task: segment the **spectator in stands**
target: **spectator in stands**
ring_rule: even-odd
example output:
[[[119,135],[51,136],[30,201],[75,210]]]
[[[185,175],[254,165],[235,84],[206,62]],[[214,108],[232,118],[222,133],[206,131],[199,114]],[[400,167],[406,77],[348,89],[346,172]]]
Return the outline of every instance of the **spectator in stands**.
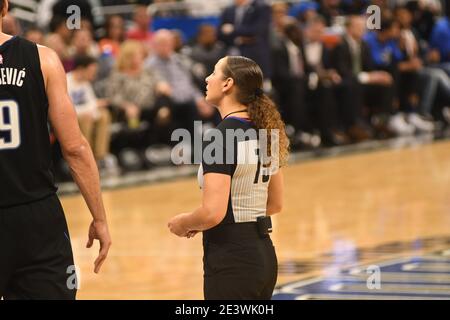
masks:
[[[44,35],[43,31],[40,28],[33,26],[29,28],[28,28],[24,35],[24,37],[28,40],[40,45],[44,45]]]
[[[56,15],[51,18],[49,26],[50,33],[46,38],[46,44],[51,48],[56,51],[62,62],[66,72],[72,71],[74,67],[74,62],[73,55],[70,54],[70,49],[73,33],[73,31],[68,29],[65,17]]]
[[[170,97],[174,103],[174,117],[181,127],[188,129],[193,133],[194,124],[194,120],[200,119],[209,119],[214,116],[214,111],[210,105],[204,100],[204,94],[197,89],[190,73],[174,50],[174,41],[172,32],[168,30],[163,29],[156,32],[154,37],[153,46],[155,51],[155,55],[151,56],[146,63],[147,68],[156,71],[170,85],[171,89]]]
[[[134,26],[127,32],[126,37],[127,39],[136,40],[140,41],[144,43],[147,49],[149,48],[153,35],[151,31],[151,17],[148,12],[146,5],[137,5],[134,11],[133,18]]]
[[[434,26],[436,18],[439,14],[440,9],[437,5],[438,0],[410,0],[405,4],[408,9],[413,13],[413,22],[412,24],[415,30],[417,30],[420,39],[428,42],[430,38],[432,30]]]
[[[287,125],[293,127],[295,131],[291,138],[293,148],[307,148],[314,147],[314,141],[320,141],[320,137],[313,137],[313,123],[310,115],[310,111],[306,102],[306,72],[305,68],[306,64],[305,57],[303,50],[301,31],[295,19],[291,18],[292,20],[284,25],[283,36],[278,44],[272,48],[272,54],[274,69],[272,75],[272,83],[276,93],[277,102],[282,116]]]
[[[137,129],[140,125],[142,121],[149,123],[152,127],[160,129],[160,134],[166,134],[167,127],[171,116],[170,102],[167,96],[171,95],[171,91],[168,84],[164,82],[154,69],[144,69],[144,62],[145,48],[141,42],[133,40],[127,40],[122,44],[114,69],[109,77],[102,82],[105,88],[105,93],[114,108],[117,120],[124,120],[130,129]],[[150,136],[147,145],[154,141],[149,140],[157,138]],[[153,133],[158,134],[157,129]]]
[[[196,70],[197,64],[196,66],[190,56],[190,48],[186,44],[186,39],[182,31],[178,29],[170,29],[173,37],[174,48],[174,52],[177,56],[184,67],[191,73],[194,78],[197,78],[196,72],[199,72]],[[203,79],[203,85],[204,83],[204,77]],[[194,79],[195,81],[198,79]]]
[[[287,2],[281,1],[277,1],[273,3],[271,8],[272,12],[272,22],[270,32],[270,43],[271,47],[280,45],[284,36],[284,28],[286,19],[288,16],[289,6]]]
[[[439,20],[434,27],[431,34],[430,45],[431,49],[428,55],[428,58],[433,68],[437,68],[438,70],[442,70],[446,73],[447,77],[441,77],[440,87],[442,88],[443,104],[444,107],[442,111],[446,122],[450,125],[450,99],[448,93],[448,88],[450,81],[449,79],[450,75],[450,5],[447,4],[446,9],[446,16]],[[443,89],[442,87],[442,83],[446,83]]]
[[[191,59],[194,63],[192,70],[197,86],[203,91],[205,87],[205,83],[204,79],[211,74],[217,61],[225,55],[225,49],[223,43],[219,42],[217,38],[217,31],[215,25],[206,24],[202,24],[199,28],[195,44],[189,49],[188,54]]]
[[[340,45],[338,45],[334,51],[333,58],[333,64],[343,79],[342,83],[339,88],[339,98],[344,122],[350,136],[356,141],[364,140],[370,135],[367,129],[366,118],[370,119],[372,115],[379,113],[383,114],[384,120],[373,123],[379,136],[391,136],[391,131],[387,128],[388,116],[393,113],[392,108],[392,101],[394,93],[392,83],[392,76],[386,71],[376,67],[373,61],[371,48],[363,39],[366,21],[363,16],[349,16],[346,23],[346,32]],[[368,107],[370,112],[365,112],[364,107]],[[382,50],[378,48],[379,55]]]
[[[74,62],[73,58],[69,56],[68,52],[68,48],[59,33],[51,33],[45,37],[45,42],[44,40],[45,45],[54,50],[55,51],[62,62],[64,68],[66,72],[69,72],[73,70],[74,66]]]
[[[87,29],[80,29],[74,31],[70,49],[69,50],[69,54],[73,56],[82,55],[88,55],[97,58],[100,56],[100,52],[99,48],[97,44],[92,37],[91,32]]]
[[[341,8],[341,0],[321,0],[319,1],[320,5],[318,11],[319,15],[320,15],[325,18],[326,26],[332,26],[335,22],[335,18],[342,15]]]
[[[104,28],[105,33],[104,37],[98,43],[100,55],[98,59],[99,63],[98,81],[102,80],[108,77],[110,74],[120,50],[120,47],[123,42],[125,38],[125,23],[123,18],[119,15],[112,15],[107,18]],[[99,87],[97,85],[96,89]]]
[[[234,5],[226,8],[221,15],[219,29],[219,39],[224,42],[229,50],[228,54],[233,55],[240,55],[248,57],[258,63],[262,70],[266,79],[270,79],[271,71],[270,45],[269,40],[271,20],[271,8],[261,0],[234,0]]]
[[[184,36],[181,30],[175,29],[171,30],[171,31],[173,35],[174,43],[174,51],[177,53],[181,53],[181,52],[185,45],[185,41]]]
[[[349,16],[346,22],[346,30],[339,45],[333,51],[332,65],[343,79],[337,90],[340,108],[340,112],[344,126],[350,138],[355,142],[359,142],[369,139],[372,135],[369,125],[365,120],[363,116],[363,107],[366,103],[367,93],[371,86],[380,87],[380,91],[382,91],[378,97],[382,97],[387,94],[383,90],[384,86],[391,84],[391,78],[388,73],[380,71],[374,71],[372,64],[370,50],[366,43],[362,39],[365,32],[365,18],[362,16]],[[385,99],[379,98],[378,101],[385,101]]]
[[[325,30],[325,20],[320,16],[318,16],[309,22],[305,30],[304,53],[305,54],[307,78],[307,100],[311,105],[311,109],[316,120],[317,126],[320,131],[323,146],[328,146],[341,145],[349,142],[347,135],[341,130],[341,126],[334,94],[337,85],[341,84],[341,78],[335,69],[332,69],[330,52],[322,41]]]
[[[69,46],[71,42],[73,33],[72,30],[69,30],[66,23],[66,19],[65,16],[53,16],[50,22],[49,28],[51,33],[54,33],[59,35],[66,46]]]
[[[430,41],[430,46],[431,50],[429,54],[429,61],[437,66],[437,67],[443,69],[450,77],[450,8],[447,8],[447,15],[438,20],[432,31]]]
[[[81,17],[80,24],[80,29],[89,31],[91,33],[91,37],[96,41],[97,40],[95,34],[95,30],[93,25],[91,21],[88,19],[84,17]]]
[[[174,46],[174,54],[178,57],[179,61],[183,67],[191,73],[195,82],[200,84],[201,91],[204,87],[204,77],[199,79],[199,72],[198,65],[191,59],[190,54],[190,49],[185,43],[185,37],[182,31],[178,29],[171,29],[170,32],[172,33]]]
[[[119,15],[113,15],[108,17],[105,24],[105,35],[99,42],[99,47],[102,54],[106,54],[110,55],[115,58],[117,57],[119,53],[120,47],[125,38],[125,28],[124,19]]]
[[[76,110],[81,130],[84,135],[89,142],[101,170],[107,170],[107,165],[106,158],[109,154],[110,140],[110,131],[111,117],[108,108],[108,101],[103,99],[98,99],[93,90],[92,83],[96,76],[97,68],[97,63],[94,57],[87,56],[76,56],[75,61],[74,70],[67,74],[68,93],[71,98]]]
[[[419,131],[430,132],[434,130],[434,124],[430,121],[426,121],[419,116],[420,106],[420,98],[421,88],[428,90],[432,89],[429,85],[434,81],[433,77],[440,77],[435,74],[440,71],[428,70],[423,66],[423,62],[420,56],[418,40],[415,32],[412,28],[412,13],[405,7],[400,6],[395,9],[395,16],[400,25],[401,29],[399,36],[400,38],[400,45],[403,55],[402,61],[398,63],[399,75],[398,94],[399,98],[400,110],[406,112],[408,122],[414,126]],[[425,103],[432,104],[436,97],[434,97]],[[422,97],[430,94],[426,91],[422,91]],[[431,110],[431,105],[424,108]],[[421,84],[421,77],[423,80]]]
[[[370,50],[373,66],[375,70],[384,71],[390,74],[390,80],[386,79],[386,86],[382,87],[371,87],[372,91],[371,96],[375,98],[380,95],[380,90],[383,91],[385,99],[382,103],[378,104],[379,111],[385,115],[390,114],[389,125],[389,129],[399,135],[407,135],[415,133],[415,127],[407,122],[403,113],[398,112],[398,98],[397,94],[398,74],[398,64],[404,58],[396,36],[399,32],[399,23],[389,18],[383,18],[381,21],[381,29],[367,33],[364,38],[368,45]],[[385,93],[386,89],[389,89],[389,94]]]
[[[298,21],[302,27],[306,25],[316,17],[317,17],[318,13],[319,5],[317,2],[309,1],[303,1],[293,6],[292,7],[289,12],[289,15],[295,17]]]
[[[14,36],[15,35],[20,35],[22,32],[21,27],[16,18],[11,14],[8,14],[2,18],[2,32],[7,33]]]

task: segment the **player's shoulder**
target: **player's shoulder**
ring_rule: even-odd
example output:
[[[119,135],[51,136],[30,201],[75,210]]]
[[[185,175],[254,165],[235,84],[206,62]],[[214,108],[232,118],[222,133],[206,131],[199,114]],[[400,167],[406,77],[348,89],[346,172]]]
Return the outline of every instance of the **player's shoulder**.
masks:
[[[43,45],[37,45],[37,46],[41,68],[44,72],[59,69],[61,66],[61,61],[57,53],[52,49]]]
[[[23,52],[25,51],[26,53],[31,52],[32,49],[35,44],[27,39],[20,36],[21,35],[16,35],[4,34],[3,32],[2,36],[5,40],[2,44],[2,46],[8,44],[19,50]]]
[[[41,45],[37,45],[37,47],[39,58],[40,68],[47,88],[47,83],[49,78],[55,78],[58,82],[65,74],[65,72],[60,59],[57,53],[52,49],[48,47]]]
[[[59,58],[56,52],[52,49],[48,47],[43,45],[37,44],[37,47],[41,60],[51,61],[55,60],[59,60]]]

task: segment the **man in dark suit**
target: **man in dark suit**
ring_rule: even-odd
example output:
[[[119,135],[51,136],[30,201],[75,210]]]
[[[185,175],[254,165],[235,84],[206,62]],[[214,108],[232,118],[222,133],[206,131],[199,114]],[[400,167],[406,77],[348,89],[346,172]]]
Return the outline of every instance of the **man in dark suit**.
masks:
[[[343,122],[350,137],[357,142],[366,139],[370,137],[370,132],[363,119],[363,105],[370,105],[372,109],[388,108],[392,103],[392,78],[388,72],[375,70],[372,61],[370,49],[366,43],[362,40],[365,32],[365,19],[361,16],[349,16],[346,25],[346,31],[342,38],[341,42],[333,51],[331,62],[333,68],[337,70],[342,79],[342,81],[338,88],[338,99],[340,103]],[[377,127],[380,133],[389,134],[385,126]]]
[[[277,103],[284,121],[295,129],[295,136],[292,142],[293,148],[308,148],[314,145],[312,140],[313,122],[309,114],[309,110],[305,100],[307,81],[306,83],[307,70],[305,70],[306,64],[303,51],[301,30],[295,20],[286,22],[282,30],[283,34],[278,43],[272,47],[272,64],[277,67],[273,69],[272,76],[272,83],[275,90]]]
[[[269,37],[271,21],[271,8],[261,0],[235,0],[235,4],[225,9],[221,16],[221,20],[219,28],[219,39],[224,42],[229,50],[229,54],[236,55],[241,55],[252,59],[260,65],[266,79],[270,78],[271,74],[271,66]]]
[[[330,51],[323,41],[325,33],[325,19],[320,16],[316,16],[309,21],[305,26],[304,31],[305,38],[303,44],[303,50],[306,62],[305,69],[307,73],[307,87],[306,98],[311,107],[312,116],[315,121],[315,125],[320,132],[322,143],[325,146],[331,146],[340,145],[348,143],[348,137],[341,129],[341,125],[335,97],[335,88],[341,83],[341,79],[338,73],[332,67],[330,63]]]
[[[314,146],[316,138],[313,133],[318,130],[320,134],[319,140],[325,146],[331,146],[346,143],[346,137],[339,131],[339,127],[334,100],[334,82],[339,80],[335,71],[328,69],[329,52],[320,41],[324,25],[323,18],[314,18],[308,28],[308,39],[304,41],[299,27],[295,20],[287,22],[284,27],[284,36],[279,44],[272,49],[272,55],[274,68],[272,77],[272,81],[280,108],[281,113],[285,121],[296,129],[296,134],[293,143],[294,148],[298,142],[300,148]],[[315,35],[312,35],[314,29]]]

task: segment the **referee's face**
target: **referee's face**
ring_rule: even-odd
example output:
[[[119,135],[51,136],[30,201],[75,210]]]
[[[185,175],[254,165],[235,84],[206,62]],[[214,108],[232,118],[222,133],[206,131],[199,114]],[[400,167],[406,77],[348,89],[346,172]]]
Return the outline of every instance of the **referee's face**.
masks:
[[[207,85],[206,88],[206,101],[211,104],[217,106],[223,97],[227,89],[228,85],[227,86],[228,79],[224,80],[224,75],[222,71],[223,70],[223,66],[226,62],[226,59],[221,59],[215,66],[213,73],[205,79]]]

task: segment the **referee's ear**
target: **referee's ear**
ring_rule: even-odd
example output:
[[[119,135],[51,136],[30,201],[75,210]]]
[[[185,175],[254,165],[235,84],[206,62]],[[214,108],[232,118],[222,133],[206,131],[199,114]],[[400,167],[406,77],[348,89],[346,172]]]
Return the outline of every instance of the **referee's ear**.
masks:
[[[223,88],[223,93],[228,93],[234,85],[234,79],[232,78],[227,78],[224,83]]]

